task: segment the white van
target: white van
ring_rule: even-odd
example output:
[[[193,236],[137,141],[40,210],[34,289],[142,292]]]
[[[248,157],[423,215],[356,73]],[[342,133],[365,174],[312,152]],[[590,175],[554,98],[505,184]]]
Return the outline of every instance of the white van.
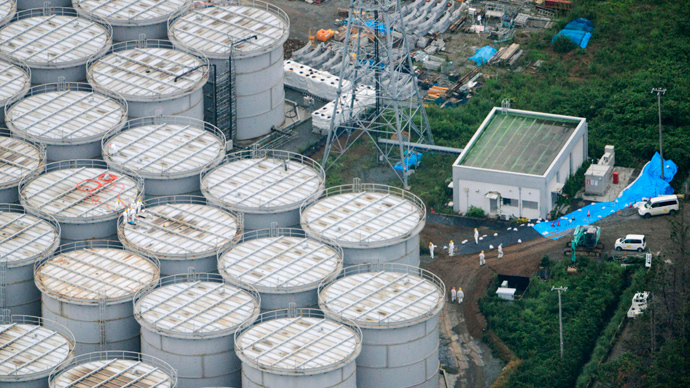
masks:
[[[615,250],[618,251],[626,250],[642,252],[646,249],[646,239],[644,235],[630,234],[625,236],[627,237],[617,239],[614,246]]]
[[[678,212],[679,204],[677,195],[665,195],[649,199],[648,201],[638,208],[638,214],[644,218],[648,218],[652,216],[668,214],[674,215]]]

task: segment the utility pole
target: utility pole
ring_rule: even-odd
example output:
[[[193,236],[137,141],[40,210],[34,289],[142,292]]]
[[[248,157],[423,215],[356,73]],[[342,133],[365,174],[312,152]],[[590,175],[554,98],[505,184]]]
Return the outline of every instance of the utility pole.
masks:
[[[662,136],[661,110],[661,106],[660,104],[662,95],[665,95],[666,89],[657,88],[653,88],[651,92],[652,94],[656,93],[658,97],[658,109],[659,131],[660,154],[661,164],[661,169],[660,176],[663,181],[664,178],[664,166]]]
[[[558,291],[559,311],[560,336],[560,346],[561,358],[563,358],[564,354],[563,328],[562,319],[562,311],[561,296],[561,292],[565,292],[569,288],[565,287],[552,287],[551,291]]]

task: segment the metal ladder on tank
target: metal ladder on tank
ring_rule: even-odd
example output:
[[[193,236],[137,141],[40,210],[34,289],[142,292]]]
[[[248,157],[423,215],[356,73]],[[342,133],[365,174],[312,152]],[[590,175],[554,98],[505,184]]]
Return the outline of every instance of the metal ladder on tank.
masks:
[[[6,294],[7,278],[6,280],[8,264],[4,259],[0,264],[0,308],[4,310],[7,308],[7,300]]]
[[[234,44],[232,44],[231,47],[229,59],[229,92],[228,99],[229,103],[230,125],[230,131],[231,139],[235,139],[237,131],[237,115],[236,92],[236,64],[234,58]]]
[[[99,291],[98,309],[99,307],[99,318],[98,322],[99,330],[99,346],[101,351],[105,351],[106,345],[106,294]]]

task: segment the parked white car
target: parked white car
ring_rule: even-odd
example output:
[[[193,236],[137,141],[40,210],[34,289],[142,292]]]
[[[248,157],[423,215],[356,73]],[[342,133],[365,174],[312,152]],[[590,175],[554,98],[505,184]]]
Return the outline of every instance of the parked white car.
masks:
[[[645,291],[646,292],[639,292],[635,294],[632,300],[631,306],[628,311],[627,316],[629,318],[634,318],[642,314],[645,309],[647,308],[648,304],[649,292]]]
[[[646,249],[646,240],[644,235],[629,234],[626,237],[617,239],[614,246],[616,251],[628,250],[642,252]]]
[[[677,195],[665,195],[663,196],[656,197],[648,200],[638,208],[638,214],[643,217],[646,218],[653,216],[668,214],[675,215],[679,209],[679,203]]]

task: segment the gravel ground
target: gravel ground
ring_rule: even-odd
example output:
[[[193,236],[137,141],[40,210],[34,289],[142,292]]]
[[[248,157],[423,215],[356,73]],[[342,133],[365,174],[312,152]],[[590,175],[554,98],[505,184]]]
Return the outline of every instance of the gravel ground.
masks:
[[[286,12],[290,20],[290,38],[301,40],[307,42],[309,35],[309,29],[312,28],[312,34],[316,34],[319,29],[336,29],[335,20],[337,17],[337,7],[345,8],[349,7],[349,0],[332,0],[324,5],[311,4],[301,1],[275,0],[265,0],[269,3],[279,7]]]

